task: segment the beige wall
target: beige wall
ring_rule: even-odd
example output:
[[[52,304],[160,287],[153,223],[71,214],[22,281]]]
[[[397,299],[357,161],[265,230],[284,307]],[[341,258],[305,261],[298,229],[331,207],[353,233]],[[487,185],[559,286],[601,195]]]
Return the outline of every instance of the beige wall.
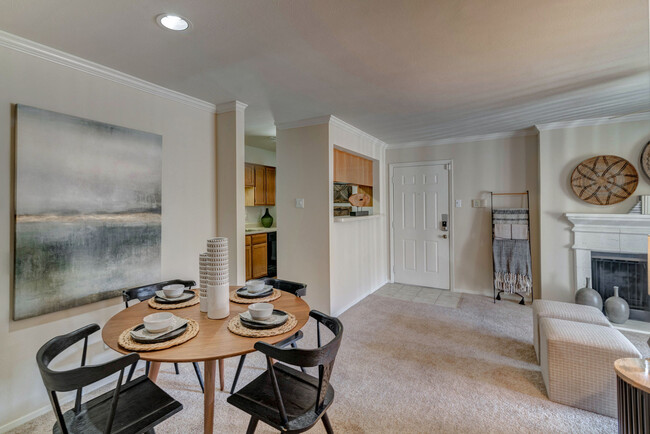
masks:
[[[162,278],[198,278],[198,254],[205,249],[205,239],[215,234],[215,185],[214,114],[197,109],[25,54],[0,47],[0,160],[0,328],[0,431],[12,422],[38,413],[50,405],[35,362],[37,349],[50,338],[90,323],[97,323],[101,326],[114,314],[124,308],[121,300],[117,298],[15,322],[11,320],[10,296],[12,261],[10,237],[11,211],[11,104],[19,103],[163,135]],[[105,350],[97,332],[91,340],[89,358],[92,363],[116,357],[116,353]],[[80,354],[75,353],[68,358],[79,364]]]
[[[307,283],[308,287],[306,299],[311,308],[330,313],[330,210],[331,194],[329,182],[330,163],[331,155],[328,144],[328,124],[321,124],[307,127],[278,130],[276,154],[278,168],[276,178],[276,203],[278,227],[278,278]],[[295,198],[304,198],[304,209],[295,208]]]
[[[387,224],[385,177],[386,170],[385,159],[385,144],[371,137],[340,126],[333,122],[330,126],[330,148],[335,146],[378,161],[375,165],[374,175],[376,187],[373,192],[374,217],[370,219],[348,220],[341,222],[333,222],[333,209],[329,211],[331,222],[331,284],[330,307],[333,315],[338,315],[385,284],[388,279],[388,251]],[[330,183],[333,176],[333,166],[330,171]]]
[[[542,298],[563,301],[572,301],[574,296],[574,256],[571,248],[573,241],[571,225],[564,216],[565,213],[627,213],[637,200],[636,195],[650,194],[650,184],[638,165],[642,149],[650,139],[650,120],[643,121],[610,123],[600,125],[546,130],[540,131],[540,215],[542,239],[541,246]],[[588,158],[605,154],[613,154],[627,159],[639,170],[640,180],[634,196],[618,204],[610,206],[591,205],[578,199],[571,190],[569,184],[571,173],[580,162]]]
[[[462,208],[453,208],[454,281],[454,291],[492,295],[491,221],[489,208],[471,208],[471,199],[489,199],[489,192],[520,192],[530,189],[531,197],[531,236],[533,251],[533,271],[535,288],[539,288],[539,273],[537,249],[539,243],[537,213],[538,170],[537,143],[537,136],[521,136],[477,142],[400,149],[387,149],[386,154],[386,164],[421,161],[453,160],[453,191],[452,206],[456,199],[462,199]],[[494,205],[509,206],[522,206],[521,202],[500,198]]]
[[[245,146],[245,162],[250,163],[276,167],[276,152],[265,149],[259,148],[252,146]]]

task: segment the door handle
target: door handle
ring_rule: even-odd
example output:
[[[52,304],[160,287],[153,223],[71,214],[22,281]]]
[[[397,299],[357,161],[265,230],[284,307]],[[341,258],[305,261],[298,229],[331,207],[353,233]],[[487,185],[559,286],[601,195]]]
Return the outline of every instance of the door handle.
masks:
[[[447,234],[443,234],[442,237],[442,238],[447,239],[448,238]]]

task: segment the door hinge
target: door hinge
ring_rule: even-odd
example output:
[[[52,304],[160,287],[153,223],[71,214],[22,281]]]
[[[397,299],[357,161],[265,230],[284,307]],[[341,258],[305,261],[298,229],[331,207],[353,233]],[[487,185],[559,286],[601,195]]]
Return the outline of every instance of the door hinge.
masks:
[[[446,171],[450,170],[450,163],[446,163],[444,166]]]

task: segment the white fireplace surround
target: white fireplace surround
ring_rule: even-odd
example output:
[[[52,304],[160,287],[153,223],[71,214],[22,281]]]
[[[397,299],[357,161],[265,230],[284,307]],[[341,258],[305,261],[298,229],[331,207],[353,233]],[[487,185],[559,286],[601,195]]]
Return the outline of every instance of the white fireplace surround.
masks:
[[[650,215],[634,214],[598,214],[566,213],[566,217],[573,225],[574,241],[573,248],[575,256],[575,274],[574,291],[585,286],[586,277],[592,278],[591,259],[591,251],[604,252],[648,254],[648,236],[650,232]]]

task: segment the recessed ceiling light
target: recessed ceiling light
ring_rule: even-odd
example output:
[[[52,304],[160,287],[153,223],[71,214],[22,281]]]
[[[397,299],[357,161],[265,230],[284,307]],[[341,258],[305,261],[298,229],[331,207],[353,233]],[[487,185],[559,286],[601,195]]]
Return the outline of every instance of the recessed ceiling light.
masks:
[[[171,14],[160,14],[156,19],[159,24],[164,27],[168,29],[177,31],[181,31],[185,30],[189,28],[190,24],[188,20],[180,16]]]

